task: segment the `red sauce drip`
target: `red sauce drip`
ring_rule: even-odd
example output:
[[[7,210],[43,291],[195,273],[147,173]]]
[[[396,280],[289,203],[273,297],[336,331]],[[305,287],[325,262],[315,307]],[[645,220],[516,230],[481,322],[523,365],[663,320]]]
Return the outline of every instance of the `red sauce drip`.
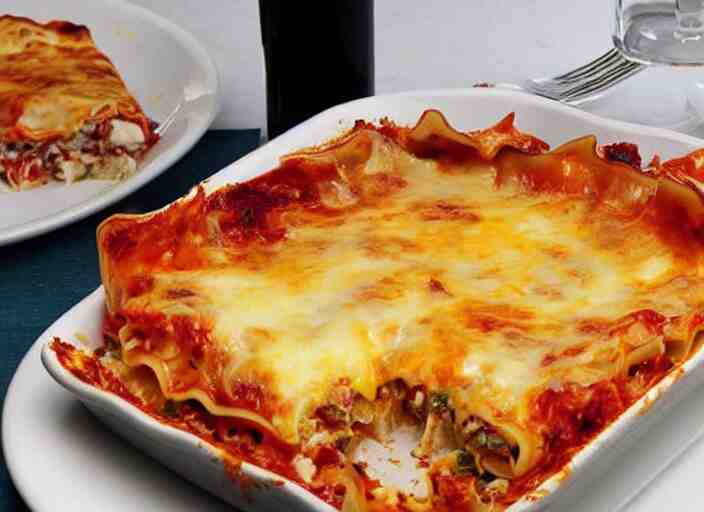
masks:
[[[637,144],[622,142],[603,146],[602,150],[603,150],[605,158],[610,161],[621,162],[626,164],[640,171],[642,165],[642,161]]]

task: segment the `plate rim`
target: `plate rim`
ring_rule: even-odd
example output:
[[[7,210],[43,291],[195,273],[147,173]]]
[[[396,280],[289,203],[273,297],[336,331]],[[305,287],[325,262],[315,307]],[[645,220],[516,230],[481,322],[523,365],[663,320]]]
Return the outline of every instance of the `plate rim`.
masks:
[[[180,142],[160,156],[160,165],[157,169],[147,173],[139,172],[108,190],[80,203],[62,210],[56,214],[46,216],[11,227],[0,229],[0,247],[9,245],[42,235],[83,219],[88,216],[104,209],[139,189],[169,169],[188,152],[190,151],[212,124],[220,110],[222,101],[221,94],[221,83],[218,68],[203,44],[191,33],[170,20],[144,7],[136,5],[126,0],[101,0],[103,4],[115,9],[132,13],[159,27],[172,35],[191,51],[196,53],[205,73],[205,79],[209,89],[206,96],[212,96],[212,106],[207,117],[188,129]]]

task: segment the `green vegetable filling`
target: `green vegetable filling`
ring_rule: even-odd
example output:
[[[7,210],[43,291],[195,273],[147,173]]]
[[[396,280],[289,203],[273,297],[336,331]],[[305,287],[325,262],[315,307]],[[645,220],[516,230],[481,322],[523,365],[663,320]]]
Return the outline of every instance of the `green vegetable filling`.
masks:
[[[449,409],[449,394],[446,392],[432,392],[430,396],[430,408],[431,412],[440,413],[445,411]]]

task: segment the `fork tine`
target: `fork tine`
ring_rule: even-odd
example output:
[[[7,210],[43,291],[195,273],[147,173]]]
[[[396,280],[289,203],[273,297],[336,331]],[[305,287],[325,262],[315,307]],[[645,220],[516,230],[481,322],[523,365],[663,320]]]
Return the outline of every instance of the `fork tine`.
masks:
[[[589,95],[603,90],[645,69],[643,65],[629,61],[617,49],[612,49],[593,61],[581,67],[553,78],[546,77],[524,81],[521,87],[526,91],[555,100],[570,103],[578,103]]]
[[[615,61],[617,61],[622,58],[619,52],[614,49],[611,49],[600,57],[585,65],[563,74],[547,80],[564,81],[573,81],[585,75],[591,74],[611,65]]]
[[[560,101],[571,104],[576,104],[581,103],[581,100],[611,87],[627,79],[643,70],[643,67],[636,66],[636,67],[625,69],[608,81],[602,84],[597,84],[579,91],[563,98]]]
[[[594,79],[585,82],[563,93],[563,101],[573,101],[592,93],[594,93],[620,82],[640,71],[643,67],[639,64],[629,62],[624,65]]]
[[[529,80],[526,84],[528,89],[537,94],[553,98],[554,99],[562,100],[569,96],[581,96],[592,90],[614,83],[634,74],[643,67],[639,64],[633,63],[619,56],[619,58],[612,61],[608,67],[604,67],[595,72],[591,75],[584,75],[581,80],[576,80],[566,83],[555,82],[548,79],[539,82]],[[625,69],[625,75],[621,75]]]
[[[570,91],[583,85],[584,83],[589,82],[610,76],[615,71],[620,69],[628,63],[624,59],[611,60],[608,65],[596,68],[589,74],[582,74],[582,78],[572,80],[568,82],[561,82],[548,78],[537,80],[529,80],[527,83],[534,92],[548,96],[560,96]]]
[[[617,54],[609,53],[604,55],[600,58],[572,72],[564,74],[554,78],[548,77],[530,80],[536,87],[555,92],[559,89],[572,86],[580,81],[599,74],[607,72],[612,68],[620,63],[620,61]]]

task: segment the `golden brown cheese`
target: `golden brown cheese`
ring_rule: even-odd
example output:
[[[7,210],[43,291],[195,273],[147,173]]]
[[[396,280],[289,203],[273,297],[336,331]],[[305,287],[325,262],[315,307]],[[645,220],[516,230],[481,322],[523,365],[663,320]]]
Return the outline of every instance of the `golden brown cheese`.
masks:
[[[141,127],[147,140],[151,138],[151,126],[137,102],[127,89],[114,65],[95,45],[87,28],[64,21],[52,21],[42,25],[30,19],[6,15],[0,17],[0,142],[36,142],[71,138],[88,119],[97,122],[116,117],[134,122]]]

